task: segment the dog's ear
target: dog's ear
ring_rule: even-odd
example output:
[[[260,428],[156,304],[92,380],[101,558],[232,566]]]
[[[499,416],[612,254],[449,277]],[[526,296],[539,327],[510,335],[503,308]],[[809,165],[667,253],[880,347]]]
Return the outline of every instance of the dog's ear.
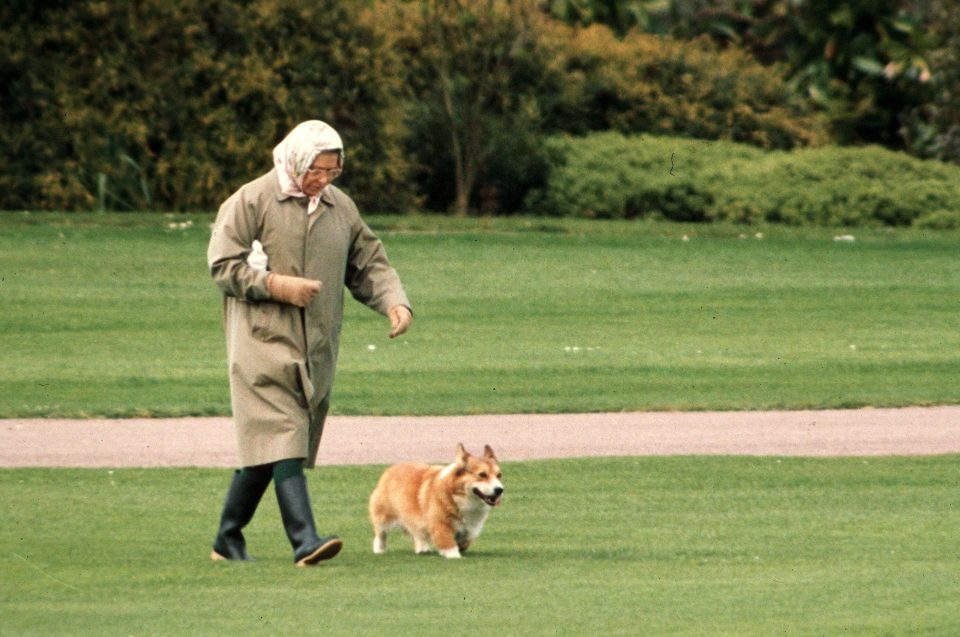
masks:
[[[489,445],[485,445],[484,450],[484,457],[497,463],[497,459],[492,449]]]
[[[457,476],[461,475],[466,471],[469,455],[462,443],[458,443],[455,463],[457,470]]]

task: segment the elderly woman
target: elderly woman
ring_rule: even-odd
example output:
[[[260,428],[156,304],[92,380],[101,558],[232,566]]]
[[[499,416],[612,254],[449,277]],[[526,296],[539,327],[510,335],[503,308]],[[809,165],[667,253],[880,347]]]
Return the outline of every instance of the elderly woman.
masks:
[[[353,200],[331,183],[341,174],[344,163],[343,144],[335,129],[315,119],[298,125],[273,151],[274,169],[242,187],[221,205],[207,250],[211,275],[224,295],[224,315],[231,396],[241,467],[231,480],[211,556],[216,560],[248,560],[242,529],[249,523],[267,486],[273,480],[283,524],[293,549],[295,565],[306,566],[334,557],[343,546],[339,537],[317,535],[303,468],[313,468],[328,408],[337,355],[346,287],[354,298],[390,318],[392,338],[406,332],[412,320],[409,302],[396,272],[390,265],[380,241],[363,221]]]

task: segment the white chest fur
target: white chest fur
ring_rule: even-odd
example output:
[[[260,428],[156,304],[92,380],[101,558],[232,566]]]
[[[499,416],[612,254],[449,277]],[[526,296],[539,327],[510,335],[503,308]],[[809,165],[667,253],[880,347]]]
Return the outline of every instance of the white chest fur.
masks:
[[[467,495],[463,504],[460,503],[461,521],[458,531],[459,536],[461,534],[471,540],[477,539],[489,514],[491,507],[486,504],[478,498],[472,495]]]

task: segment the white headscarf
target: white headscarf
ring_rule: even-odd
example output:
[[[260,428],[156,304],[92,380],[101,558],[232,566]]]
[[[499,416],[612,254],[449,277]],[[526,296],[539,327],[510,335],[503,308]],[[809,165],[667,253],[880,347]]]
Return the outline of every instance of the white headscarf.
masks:
[[[274,148],[273,155],[282,193],[294,197],[303,197],[307,196],[301,189],[304,175],[320,152],[339,151],[342,166],[344,156],[342,140],[336,131],[326,123],[318,120],[307,120],[296,127]],[[318,208],[321,192],[311,198],[308,205],[308,215]]]

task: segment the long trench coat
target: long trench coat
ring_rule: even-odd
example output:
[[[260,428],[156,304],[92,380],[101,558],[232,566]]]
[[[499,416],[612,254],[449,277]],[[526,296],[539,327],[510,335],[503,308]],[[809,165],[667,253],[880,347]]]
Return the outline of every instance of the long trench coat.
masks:
[[[253,466],[290,458],[306,458],[305,466],[313,468],[327,412],[338,352],[345,293],[348,288],[354,298],[384,315],[393,305],[411,306],[395,270],[390,266],[382,244],[359,215],[356,205],[345,193],[331,185],[324,190],[318,210],[307,216],[307,199],[282,195],[275,169],[242,187],[220,206],[208,249],[208,262],[213,279],[224,295],[224,317],[231,398],[241,466]],[[321,291],[305,309],[271,300],[266,286],[267,271],[322,281]],[[246,262],[255,240],[259,240],[267,257],[268,271],[257,269]]]

